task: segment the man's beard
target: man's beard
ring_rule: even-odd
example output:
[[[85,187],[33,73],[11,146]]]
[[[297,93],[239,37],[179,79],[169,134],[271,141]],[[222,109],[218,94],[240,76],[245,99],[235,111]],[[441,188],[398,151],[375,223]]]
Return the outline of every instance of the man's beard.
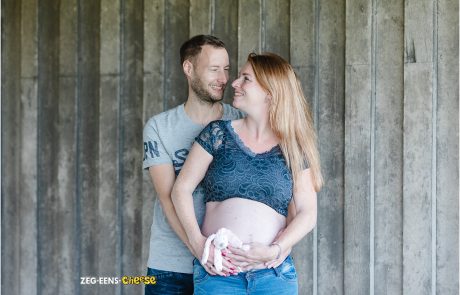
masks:
[[[223,97],[223,93],[221,97],[214,96],[207,90],[203,87],[203,84],[201,80],[197,77],[191,80],[191,87],[192,89],[200,100],[204,102],[209,104],[213,104],[222,101]],[[225,85],[223,85],[223,87],[222,94],[225,89]]]

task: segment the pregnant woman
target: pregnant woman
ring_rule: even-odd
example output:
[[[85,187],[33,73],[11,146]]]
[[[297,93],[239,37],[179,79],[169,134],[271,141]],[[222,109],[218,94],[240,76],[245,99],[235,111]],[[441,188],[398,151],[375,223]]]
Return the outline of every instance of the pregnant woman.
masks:
[[[313,229],[316,223],[317,209],[316,193],[322,186],[319,156],[316,146],[316,137],[310,112],[298,79],[289,63],[273,53],[257,54],[251,53],[239,76],[232,84],[234,95],[233,106],[245,112],[247,116],[243,119],[232,121],[212,121],[198,136],[173,188],[172,197],[178,216],[186,232],[194,253],[194,288],[195,294],[296,294],[298,286],[296,272],[292,259],[289,255],[281,264],[273,263],[287,249],[291,248]],[[224,272],[218,272],[210,259],[201,266],[200,262],[207,237],[217,232],[221,228],[229,229],[251,248],[246,251],[230,248],[225,258],[235,265],[239,265],[234,257],[240,257],[243,261],[266,262],[251,265],[238,271],[224,266]],[[193,208],[192,192],[201,183],[205,191],[206,213],[201,229],[196,220]],[[295,215],[290,222],[286,223],[289,204],[295,209]]]

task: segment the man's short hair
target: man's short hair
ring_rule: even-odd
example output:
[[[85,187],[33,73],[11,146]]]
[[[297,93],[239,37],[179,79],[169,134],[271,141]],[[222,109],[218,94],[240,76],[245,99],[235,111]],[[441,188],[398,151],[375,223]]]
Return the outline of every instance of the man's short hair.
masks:
[[[210,45],[217,48],[225,48],[225,45],[223,41],[216,37],[211,35],[198,35],[193,37],[187,41],[181,46],[180,51],[181,64],[183,64],[185,60],[190,59],[194,62],[194,58],[199,55],[202,49],[202,46],[206,45]]]

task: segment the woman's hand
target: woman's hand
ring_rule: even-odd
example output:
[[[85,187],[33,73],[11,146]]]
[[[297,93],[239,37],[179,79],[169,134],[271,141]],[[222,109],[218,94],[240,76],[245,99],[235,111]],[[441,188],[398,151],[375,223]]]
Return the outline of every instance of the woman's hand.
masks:
[[[279,258],[273,260],[265,263],[265,267],[268,268],[275,268],[282,264],[286,258],[290,255],[292,248],[287,248],[287,249],[282,251]]]
[[[233,264],[237,266],[241,271],[246,271],[252,269],[266,268],[268,263],[272,262],[277,261],[281,258],[280,248],[275,245],[266,245],[259,243],[254,242],[249,244],[250,249],[246,251],[245,250],[231,247],[228,248],[229,252],[225,252],[225,256],[231,260]],[[279,253],[280,255],[279,259],[276,259],[278,256]]]
[[[215,248],[212,242],[210,245],[209,250],[209,255],[206,263],[201,263],[202,256],[204,251],[205,245],[207,239],[205,236],[201,236],[197,241],[193,243],[192,248],[193,246],[193,254],[200,262],[204,268],[209,274],[214,275],[226,276],[238,274],[237,267],[230,262],[225,256],[225,253],[222,258],[222,265],[223,267],[221,272],[217,270],[214,265],[214,250]]]

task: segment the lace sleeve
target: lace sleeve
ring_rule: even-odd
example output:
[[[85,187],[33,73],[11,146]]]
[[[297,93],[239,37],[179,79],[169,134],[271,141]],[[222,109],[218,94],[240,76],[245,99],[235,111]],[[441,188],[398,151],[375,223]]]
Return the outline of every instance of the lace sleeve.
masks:
[[[222,144],[223,140],[223,131],[219,123],[220,121],[214,121],[209,123],[195,139],[195,141],[199,144],[210,154],[214,156],[215,153],[219,148]]]

